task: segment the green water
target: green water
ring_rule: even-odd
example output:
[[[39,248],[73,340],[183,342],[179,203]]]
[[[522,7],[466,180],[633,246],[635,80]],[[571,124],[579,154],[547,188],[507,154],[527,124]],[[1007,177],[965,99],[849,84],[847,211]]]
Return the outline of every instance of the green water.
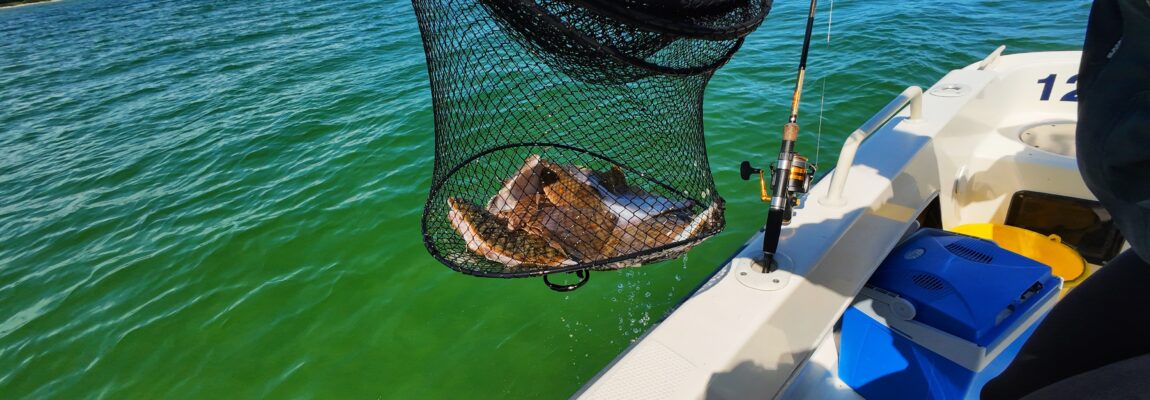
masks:
[[[418,228],[433,158],[431,101],[417,25],[407,0],[267,1],[65,0],[0,10],[0,398],[506,398],[563,398],[575,391],[702,280],[761,224],[764,213],[755,185],[737,179],[738,162],[747,158],[761,164],[773,157],[788,108],[807,4],[780,1],[765,24],[712,82],[705,102],[709,152],[720,192],[728,201],[728,230],[679,259],[639,269],[594,274],[588,287],[566,295],[547,291],[539,279],[495,280],[463,276],[436,263],[424,250]],[[827,1],[822,1],[800,122],[804,127],[799,149],[829,167],[844,136],[908,84],[929,85],[947,71],[976,61],[1002,43],[1010,52],[1078,49],[1081,43],[1089,1],[963,1],[837,2],[830,44],[826,43]]]

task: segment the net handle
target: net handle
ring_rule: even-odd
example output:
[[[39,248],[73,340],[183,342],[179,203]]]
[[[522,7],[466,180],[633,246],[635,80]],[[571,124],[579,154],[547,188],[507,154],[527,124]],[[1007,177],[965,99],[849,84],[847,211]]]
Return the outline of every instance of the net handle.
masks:
[[[553,283],[549,279],[550,274],[544,275],[543,276],[544,283],[552,290],[558,292],[570,292],[580,288],[586,284],[589,280],[589,270],[585,269],[566,273],[575,273],[580,279],[579,281],[573,284],[563,285]]]

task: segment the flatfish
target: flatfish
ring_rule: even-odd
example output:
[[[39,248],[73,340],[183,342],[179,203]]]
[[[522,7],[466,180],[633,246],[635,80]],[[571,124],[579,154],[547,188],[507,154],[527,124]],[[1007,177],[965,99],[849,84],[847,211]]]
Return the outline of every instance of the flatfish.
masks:
[[[493,215],[482,208],[465,200],[454,198],[447,198],[450,209],[448,217],[454,229],[460,233],[467,246],[471,251],[488,259],[510,267],[529,266],[539,266],[550,267],[576,265],[565,253],[543,237],[520,229],[514,230],[508,229],[507,220]]]
[[[456,198],[449,199],[452,225],[464,238],[470,250],[509,267],[528,266],[567,266],[626,256],[683,241],[692,237],[713,218],[717,203],[695,216],[690,211],[697,205],[692,199],[676,200],[654,195],[628,183],[625,172],[617,165],[603,171],[549,161],[537,155],[531,155],[517,171],[488,202],[485,209]]]
[[[537,221],[556,238],[567,252],[582,262],[592,261],[601,258],[616,226],[618,217],[607,207],[598,191],[592,187],[580,182],[559,165],[544,160],[540,178],[543,194],[549,204],[543,211]]]

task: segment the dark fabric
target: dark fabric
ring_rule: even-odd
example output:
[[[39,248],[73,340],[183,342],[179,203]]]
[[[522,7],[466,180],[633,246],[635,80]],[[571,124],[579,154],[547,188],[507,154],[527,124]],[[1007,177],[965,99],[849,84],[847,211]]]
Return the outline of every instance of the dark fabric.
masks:
[[[1150,399],[1150,380],[1146,379],[1147,371],[1150,371],[1150,355],[1143,355],[1108,365],[1104,367],[1080,374],[1046,387],[1023,398],[1023,400],[1084,399]]]
[[[1150,313],[1147,308],[1150,303],[1150,266],[1132,251],[1125,251],[1073,290],[1057,304],[1024,345],[1010,366],[1000,375],[985,386],[982,392],[982,399],[1016,399],[1061,380],[1137,356],[1150,354]],[[1150,382],[1150,370],[1143,375],[1145,381]]]
[[[1079,115],[1077,138],[1077,153],[1079,168],[1087,185],[1112,216],[1119,229],[1135,251],[1144,259],[1150,259],[1150,4],[1145,0],[1102,0],[1094,3],[1087,31],[1078,83]]]
[[[1079,117],[1077,135],[1077,155],[1079,168],[1087,185],[1111,215],[1132,248],[1118,256],[1062,299],[1039,326],[1007,369],[983,388],[983,399],[1016,399],[1024,397],[1037,399],[1126,398],[1150,398],[1150,268],[1145,260],[1150,258],[1150,0],[1100,0],[1094,2],[1088,24],[1078,82]]]

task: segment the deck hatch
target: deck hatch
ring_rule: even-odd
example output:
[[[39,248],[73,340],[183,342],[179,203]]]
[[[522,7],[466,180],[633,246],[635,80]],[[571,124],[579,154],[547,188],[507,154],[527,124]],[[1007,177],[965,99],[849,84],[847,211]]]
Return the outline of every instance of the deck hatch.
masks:
[[[1088,262],[1098,265],[1104,264],[1118,254],[1125,239],[1117,229],[1108,211],[1097,201],[1032,191],[1019,191],[1014,194],[1011,200],[1005,221],[1006,225],[1014,226],[1047,235],[1057,234],[1063,243],[1075,248]]]

